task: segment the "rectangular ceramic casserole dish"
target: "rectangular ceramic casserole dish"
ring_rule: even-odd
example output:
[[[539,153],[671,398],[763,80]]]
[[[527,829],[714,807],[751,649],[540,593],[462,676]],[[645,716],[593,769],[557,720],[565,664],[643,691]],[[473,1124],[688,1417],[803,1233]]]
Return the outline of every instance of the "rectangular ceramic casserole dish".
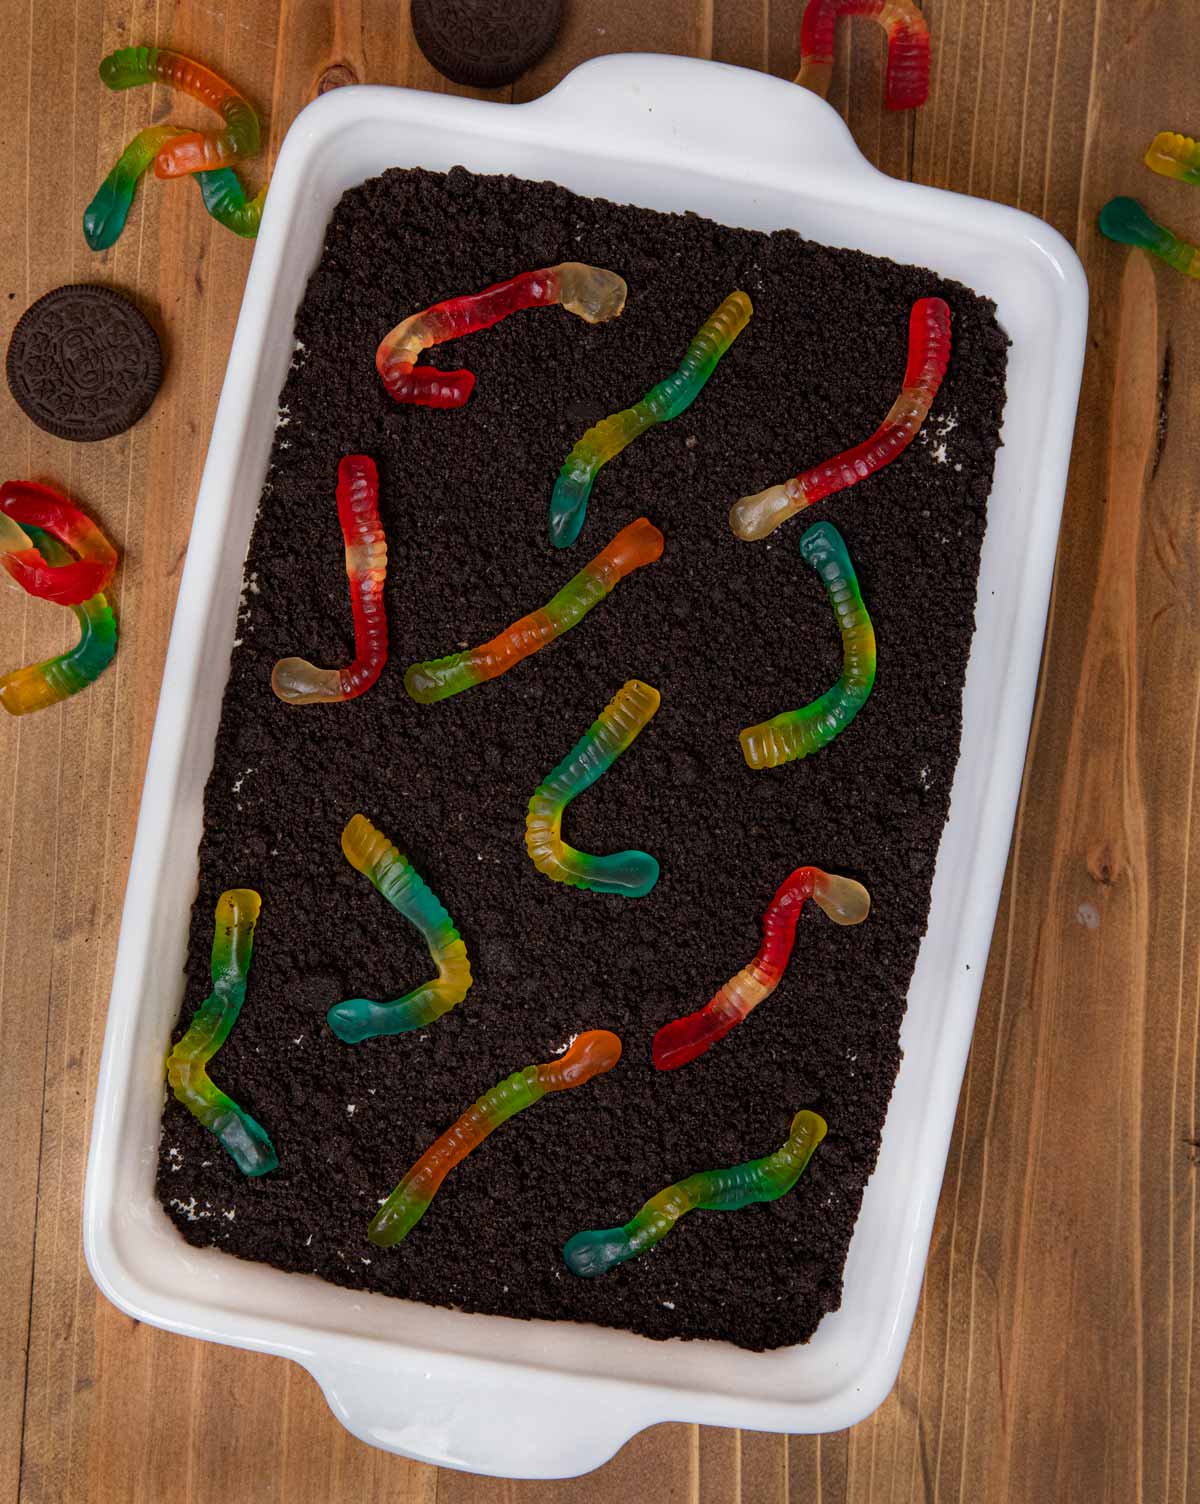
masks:
[[[173,627],[133,855],[96,1103],[85,1203],[85,1254],[101,1291],[131,1316],[178,1332],[283,1355],[307,1366],[345,1426],[370,1443],[441,1465],[515,1477],[562,1477],[595,1468],[637,1430],[669,1419],[799,1433],[841,1429],[868,1415],[893,1385],[914,1313],[1005,866],[1033,703],[1084,350],[1088,296],[1081,266],[1066,242],[1045,224],[1011,209],[885,178],[864,162],[837,113],[809,92],[750,71],[682,58],[630,55],[589,61],[545,98],[518,107],[369,86],[336,90],[309,106],[291,128],[278,159],[215,422]],[[328,217],[342,192],[393,165],[445,169],[460,163],[474,171],[553,180],[577,192],[762,230],[790,227],[815,240],[931,267],[993,298],[1011,343],[1005,420],[981,565],[977,629],[966,677],[962,750],[902,1036],[904,1059],[846,1265],[843,1303],[806,1346],[759,1355],[717,1343],[669,1344],[595,1327],[470,1315],[353,1291],[185,1245],[154,1196],[165,1050],[179,1004],[202,809],[235,627],[242,567],[274,436],[277,395],[293,352],[292,319],[320,253]]]

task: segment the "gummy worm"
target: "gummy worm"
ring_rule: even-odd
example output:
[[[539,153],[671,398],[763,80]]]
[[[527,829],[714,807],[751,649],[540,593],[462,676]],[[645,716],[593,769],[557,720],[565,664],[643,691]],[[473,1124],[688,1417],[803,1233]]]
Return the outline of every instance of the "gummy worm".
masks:
[[[497,1127],[547,1094],[574,1088],[614,1068],[623,1049],[619,1037],[605,1029],[581,1033],[564,1055],[549,1063],[526,1066],[486,1092],[416,1161],[371,1221],[367,1238],[378,1247],[390,1247],[402,1241],[420,1221],[449,1171],[475,1149]]]
[[[174,51],[152,47],[135,47],[116,50],[101,61],[99,71],[103,84],[115,91],[157,82],[180,91],[213,109],[227,122],[224,131],[191,131],[180,134],[174,141],[163,144],[154,158],[154,173],[160,178],[171,178],[228,166],[234,161],[255,155],[261,147],[259,119],[250,104],[227,82],[206,67]]]
[[[930,39],[925,18],[910,0],[808,0],[801,25],[801,69],[794,81],[825,98],[828,92],[834,59],[835,24],[839,15],[855,15],[873,18],[887,31],[886,106],[893,111],[919,107],[926,102],[929,86]]]
[[[393,907],[420,930],[439,973],[437,979],[396,1000],[379,1003],[361,997],[334,1004],[326,1016],[332,1031],[346,1043],[357,1043],[370,1038],[401,1033],[424,1027],[461,1002],[473,982],[466,947],[444,906],[401,852],[360,813],[352,818],[342,833],[342,850],[352,866],[364,874]]]
[[[566,807],[577,795],[593,785],[634,740],[656,712],[660,703],[659,691],[636,679],[627,682],[568,754],[538,786],[528,804],[525,841],[528,852],[537,869],[551,880],[579,888],[637,898],[647,895],[659,879],[659,864],[653,856],[638,850],[628,850],[600,857],[581,852],[561,840],[561,822]]]
[[[828,1129],[824,1120],[816,1113],[804,1109],[793,1117],[787,1141],[774,1154],[729,1168],[696,1173],[656,1194],[623,1227],[586,1231],[574,1235],[563,1248],[563,1258],[571,1272],[584,1278],[606,1273],[620,1263],[643,1254],[664,1238],[682,1216],[693,1210],[737,1211],[751,1204],[779,1199],[793,1188]]]
[[[355,637],[355,659],[344,669],[320,669],[299,656],[278,660],[272,672],[272,688],[279,698],[293,705],[340,702],[360,696],[374,684],[387,661],[387,622],[383,597],[387,560],[386,540],[378,512],[378,475],[374,460],[361,454],[343,457],[338,468],[337,509],[345,546],[345,565],[350,587]]]
[[[159,151],[170,140],[184,134],[181,129],[170,125],[159,125],[144,129],[129,143],[85,210],[83,217],[83,233],[89,248],[98,253],[114,244],[124,229],[133,201],[138,182],[154,161]]]
[[[772,767],[805,757],[827,745],[853,720],[869,696],[876,674],[875,635],[842,537],[833,525],[823,521],[808,529],[800,540],[801,556],[821,578],[841,631],[843,647],[843,672],[834,686],[823,695],[801,708],[779,714],[766,722],[742,730],[739,737],[745,761],[753,769]]]
[[[415,366],[421,353],[432,346],[488,328],[513,313],[529,307],[559,304],[592,325],[621,315],[628,290],[623,278],[608,270],[570,261],[549,268],[523,273],[473,294],[442,301],[402,321],[387,334],[376,351],[376,367],[386,389],[396,401],[438,408],[460,407],[467,401],[477,378],[468,370],[445,371]]]
[[[676,371],[655,386],[633,407],[617,412],[586,431],[567,456],[556,481],[550,502],[549,537],[554,547],[565,548],[576,540],[585,520],[590,493],[599,470],[643,432],[684,412],[696,399],[723,356],[747,324],[754,310],[750,299],[744,292],[734,291],[697,331]]]
[[[733,532],[746,542],[763,538],[799,511],[833,494],[858,483],[898,457],[913,441],[937,394],[950,357],[950,310],[941,298],[922,298],[915,303],[910,313],[908,359],[901,392],[883,422],[868,440],[781,484],[739,499],[728,515]]]
[[[762,941],[753,961],[725,984],[704,1008],[668,1023],[656,1032],[652,1047],[653,1063],[658,1070],[674,1070],[699,1057],[734,1028],[777,987],[791,958],[797,922],[806,899],[812,898],[832,921],[842,926],[862,923],[869,913],[870,897],[866,889],[852,879],[831,875],[813,866],[797,867],[778,888],[762,919]]]
[[[186,1033],[167,1055],[167,1077],[175,1096],[220,1142],[245,1176],[260,1176],[278,1167],[278,1156],[264,1128],[211,1081],[205,1067],[229,1035],[239,1015],[245,996],[252,953],[253,935],[261,904],[260,894],[249,888],[224,891],[217,903],[211,961],[212,992],[196,1012]]]
[[[253,199],[247,200],[241,183],[232,169],[218,169],[196,174],[205,207],[210,216],[234,233],[244,238],[255,238],[258,233],[267,192],[265,185]]]
[[[0,511],[0,554],[25,554],[34,553],[32,541],[16,522]]]
[[[1188,277],[1200,279],[1200,248],[1181,239],[1170,230],[1154,221],[1136,200],[1126,197],[1118,197],[1108,201],[1099,214],[1099,228],[1106,237],[1119,243],[1143,248],[1164,261]]]
[[[1145,165],[1161,175],[1191,184],[1200,184],[1200,144],[1191,138],[1177,133],[1161,132],[1156,134],[1145,154]]]
[[[84,212],[83,229],[86,242],[93,251],[102,251],[115,243],[124,229],[138,183],[166,141],[185,134],[179,127],[165,125],[146,128],[130,142]],[[249,238],[257,234],[266,192],[265,187],[252,201],[247,202],[241,185],[231,168],[196,173],[195,177],[208,213],[236,234]]]
[[[68,607],[87,602],[109,583],[117,563],[117,553],[100,528],[66,497],[46,486],[28,482],[9,481],[0,486],[0,511],[19,527],[31,525],[53,536],[81,557],[56,567],[49,565],[36,549],[29,546],[12,548],[0,537],[0,560],[11,577],[31,595]]]
[[[545,607],[526,615],[484,645],[437,660],[412,664],[405,674],[405,687],[410,697],[422,704],[433,703],[499,676],[576,625],[596,605],[629,573],[660,558],[665,544],[660,530],[643,517],[621,530],[606,547],[564,586]]]
[[[99,592],[83,603],[69,606],[80,626],[80,642],[67,653],[0,677],[0,702],[10,714],[21,715],[46,708],[70,697],[91,684],[110,663],[116,651],[117,629],[113,614],[104,594]],[[71,556],[50,534],[30,524],[29,530],[42,558],[50,565],[66,564]]]

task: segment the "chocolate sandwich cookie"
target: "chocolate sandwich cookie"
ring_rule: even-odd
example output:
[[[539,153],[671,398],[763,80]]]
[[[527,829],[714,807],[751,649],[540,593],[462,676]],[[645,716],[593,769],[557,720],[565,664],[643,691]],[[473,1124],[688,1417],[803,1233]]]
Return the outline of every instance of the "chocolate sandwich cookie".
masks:
[[[86,442],[106,439],[129,429],[148,409],[162,381],[162,356],[157,335],[145,316],[126,298],[106,286],[70,285],[57,288],[36,301],[19,320],[9,343],[6,366],[8,384],[16,402],[37,426],[61,438]]]
[[[412,0],[411,20],[417,42],[429,62],[451,81],[479,88],[492,88],[512,83],[543,56],[553,42],[562,18],[563,0]]]

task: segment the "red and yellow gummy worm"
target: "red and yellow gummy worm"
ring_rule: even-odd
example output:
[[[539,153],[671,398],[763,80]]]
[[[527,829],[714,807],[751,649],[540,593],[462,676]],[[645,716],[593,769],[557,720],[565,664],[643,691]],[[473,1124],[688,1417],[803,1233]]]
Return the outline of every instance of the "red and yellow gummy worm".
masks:
[[[891,110],[902,110],[922,106],[928,98],[930,46],[929,32],[924,17],[911,0],[808,0],[801,25],[801,69],[794,81],[825,99],[832,75],[835,27],[838,16],[862,16],[877,20],[887,33],[886,106]]]
[[[462,407],[470,395],[476,378],[469,370],[446,371],[415,365],[421,353],[432,346],[488,328],[515,312],[530,307],[560,304],[565,310],[594,325],[621,314],[628,293],[625,281],[614,272],[580,263],[570,262],[521,274],[476,293],[439,302],[397,324],[378,346],[375,366],[386,389],[396,401],[438,408]]]
[[[868,916],[871,901],[867,890],[853,879],[827,874],[817,867],[805,866],[794,870],[776,892],[762,919],[762,940],[753,961],[725,984],[704,1008],[668,1023],[657,1031],[652,1046],[653,1063],[658,1070],[675,1070],[700,1056],[735,1027],[779,985],[792,954],[797,922],[805,902],[811,897],[834,923],[845,926],[862,923]]]
[[[14,526],[0,531],[0,561],[10,576],[29,594],[67,607],[82,604],[104,589],[112,577],[117,561],[116,551],[96,524],[66,497],[48,487],[30,482],[10,481],[0,486],[0,512]],[[25,525],[42,529],[79,556],[76,560],[56,566],[49,563],[21,530]]]
[[[914,303],[910,315],[907,365],[900,394],[878,429],[864,442],[782,483],[739,499],[728,514],[732,531],[745,542],[762,539],[799,511],[866,478],[891,462],[909,446],[922,424],[938,392],[949,361],[951,344],[949,307],[941,298],[923,298]]]
[[[337,508],[345,545],[345,562],[350,588],[355,637],[355,659],[343,669],[322,669],[297,656],[279,660],[272,671],[272,687],[276,695],[290,704],[328,703],[348,700],[364,693],[375,682],[387,661],[387,624],[383,596],[387,562],[386,540],[378,512],[378,473],[373,459],[362,455],[344,456],[338,469]]]

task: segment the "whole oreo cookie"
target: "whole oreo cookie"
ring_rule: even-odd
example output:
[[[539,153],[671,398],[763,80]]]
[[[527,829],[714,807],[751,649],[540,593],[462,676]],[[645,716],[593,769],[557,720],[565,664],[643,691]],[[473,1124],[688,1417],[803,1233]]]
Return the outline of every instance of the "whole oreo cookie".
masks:
[[[76,441],[94,441],[109,438],[130,428],[150,406],[162,380],[162,359],[158,339],[150,323],[129,300],[105,286],[71,285],[57,288],[34,303],[17,322],[8,347],[6,366],[8,383],[14,399],[35,424],[58,437]]]
[[[480,88],[491,88],[512,83],[543,56],[553,42],[562,18],[563,0],[412,0],[411,20],[417,42],[429,62],[451,81]]]

